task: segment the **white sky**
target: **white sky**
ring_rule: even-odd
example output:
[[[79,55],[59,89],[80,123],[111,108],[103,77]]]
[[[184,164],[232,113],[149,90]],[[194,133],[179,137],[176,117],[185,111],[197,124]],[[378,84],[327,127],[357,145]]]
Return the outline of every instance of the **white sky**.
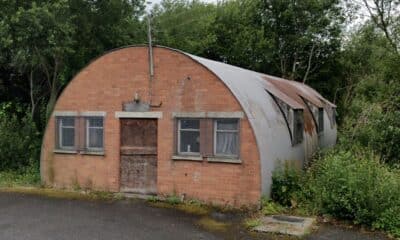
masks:
[[[159,3],[163,0],[148,0],[145,2],[151,2],[152,3],[151,6],[155,4]],[[216,0],[201,0],[204,2],[216,3],[218,1]]]

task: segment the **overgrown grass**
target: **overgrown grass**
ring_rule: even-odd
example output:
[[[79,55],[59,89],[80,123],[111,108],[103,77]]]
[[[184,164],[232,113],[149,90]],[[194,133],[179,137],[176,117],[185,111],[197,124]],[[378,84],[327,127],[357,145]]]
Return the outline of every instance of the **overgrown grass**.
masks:
[[[34,167],[29,167],[24,170],[16,171],[8,170],[10,171],[1,171],[0,174],[0,187],[12,187],[23,186],[27,187],[28,186],[32,186],[36,187],[40,186],[40,175],[38,170]]]
[[[367,151],[337,151],[328,152],[315,159],[313,164],[305,173],[289,170],[285,170],[274,174],[273,183],[275,192],[272,194],[279,203],[293,209],[305,209],[309,213],[332,216],[338,219],[350,220],[355,223],[386,231],[396,237],[400,237],[400,172],[381,163],[377,157],[372,153]],[[274,211],[273,207],[266,205],[265,211]]]
[[[174,195],[170,195],[165,198],[160,198],[156,196],[152,196],[147,199],[150,205],[156,207],[176,209],[182,211],[186,213],[200,216],[204,216],[209,214],[212,209],[212,207],[201,202],[196,200],[182,201],[181,200],[178,196]]]
[[[230,223],[222,222],[216,220],[206,216],[206,217],[201,218],[198,222],[199,225],[204,228],[210,231],[219,232],[223,232],[227,231],[231,224]]]

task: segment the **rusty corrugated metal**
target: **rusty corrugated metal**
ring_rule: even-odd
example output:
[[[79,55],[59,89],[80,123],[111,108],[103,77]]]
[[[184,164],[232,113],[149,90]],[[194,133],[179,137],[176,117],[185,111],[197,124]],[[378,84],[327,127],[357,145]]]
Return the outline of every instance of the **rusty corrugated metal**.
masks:
[[[323,134],[318,135],[312,115],[303,99],[308,101],[321,109],[327,105],[331,107],[335,106],[316,92],[316,91],[304,84],[275,77],[215,61],[184,53],[208,69],[224,82],[240,103],[253,129],[259,150],[261,165],[262,189],[262,193],[268,195],[272,181],[272,171],[276,168],[280,161],[303,161],[303,163],[317,150],[318,146],[328,146],[333,144],[336,140],[336,128],[333,128]],[[293,146],[282,114],[278,109],[274,101],[267,91],[287,104],[294,109],[302,109],[304,113],[304,142]],[[328,115],[324,112],[324,119],[328,119]]]

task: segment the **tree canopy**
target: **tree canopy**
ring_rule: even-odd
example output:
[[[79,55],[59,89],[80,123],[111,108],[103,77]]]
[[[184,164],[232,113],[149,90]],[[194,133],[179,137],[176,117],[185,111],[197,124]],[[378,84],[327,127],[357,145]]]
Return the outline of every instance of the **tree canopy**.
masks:
[[[190,53],[257,71],[309,84],[338,105],[339,120],[348,139],[358,139],[359,144],[367,146],[372,144],[371,139],[382,144],[374,146],[384,159],[392,161],[399,150],[393,145],[383,143],[390,140],[395,145],[399,127],[394,120],[398,113],[399,80],[400,2],[393,0],[223,0],[214,3],[206,3],[199,0],[163,0],[146,13],[144,0],[40,0],[32,1],[0,0],[0,78],[0,104],[4,113],[22,119],[24,113],[29,116],[40,133],[44,130],[47,117],[61,91],[78,71],[93,58],[108,50],[126,45],[147,43],[147,20],[150,16],[154,43],[180,49]],[[394,129],[381,134],[379,130],[382,123],[377,120],[384,120]],[[357,133],[352,133],[351,129],[358,129]],[[18,108],[26,111],[12,110]]]

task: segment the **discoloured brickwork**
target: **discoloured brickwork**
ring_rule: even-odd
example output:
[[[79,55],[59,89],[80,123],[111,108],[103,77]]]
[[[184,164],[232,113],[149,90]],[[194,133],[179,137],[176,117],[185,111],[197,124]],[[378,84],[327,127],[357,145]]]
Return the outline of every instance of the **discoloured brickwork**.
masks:
[[[153,105],[162,102],[161,107],[150,110],[163,112],[163,117],[158,120],[158,147],[157,190],[159,194],[186,194],[187,197],[220,204],[229,204],[237,206],[257,204],[261,194],[259,153],[253,132],[246,117],[241,119],[240,140],[241,138],[240,152],[241,164],[219,163],[208,163],[206,159],[201,162],[172,160],[174,141],[174,123],[173,112],[230,112],[243,111],[235,98],[224,84],[215,75],[198,63],[178,52],[158,47],[154,49],[155,74],[153,85]],[[43,181],[47,184],[62,188],[69,188],[77,185],[98,190],[106,190],[118,192],[120,187],[120,120],[115,117],[115,111],[122,111],[122,103],[132,100],[136,91],[144,103],[149,101],[148,51],[146,47],[130,47],[111,52],[97,59],[79,73],[64,90],[55,107],[55,111],[102,111],[107,112],[104,121],[105,156],[53,153],[55,134],[55,121],[53,116],[49,121],[42,148],[41,169]]]

